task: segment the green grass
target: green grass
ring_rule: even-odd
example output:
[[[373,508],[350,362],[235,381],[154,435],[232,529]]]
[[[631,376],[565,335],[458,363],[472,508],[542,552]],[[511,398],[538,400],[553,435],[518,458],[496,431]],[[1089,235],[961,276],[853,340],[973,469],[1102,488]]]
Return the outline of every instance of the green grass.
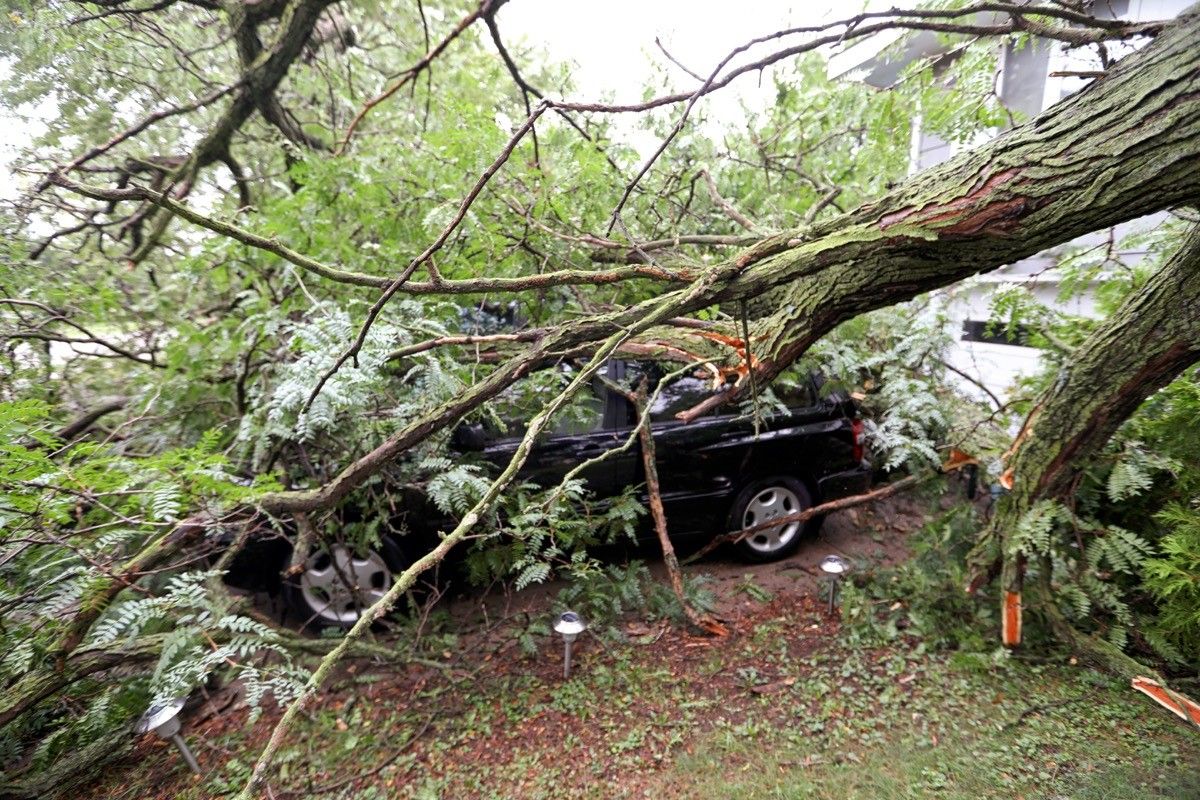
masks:
[[[815,608],[780,599],[764,606],[763,617],[728,639],[708,643],[671,632],[653,646],[582,647],[575,676],[563,683],[552,660],[498,659],[471,677],[360,675],[342,684],[305,717],[282,752],[280,774],[271,782],[278,797],[289,789],[304,794],[351,776],[362,778],[317,796],[344,800],[460,798],[826,798],[874,800],[913,798],[1059,798],[1110,800],[1200,797],[1200,739],[1142,696],[1091,671],[1071,665],[1033,666],[1002,657],[929,653],[912,641],[875,648],[853,646]],[[208,736],[189,734],[210,774],[193,782],[166,748],[113,774],[90,796],[110,798],[178,797],[182,800],[219,797],[239,788],[272,720],[269,716],[254,725],[234,726]],[[414,732],[420,733],[411,748],[398,750]]]
[[[949,800],[985,798],[1067,798],[1082,800],[1193,800],[1200,796],[1200,742],[1169,716],[1138,695],[1095,674],[1068,667],[1031,668],[1017,664],[983,674],[957,668],[940,659],[930,659],[921,681],[946,693],[921,692],[908,701],[876,703],[877,723],[867,725],[860,711],[867,705],[847,698],[820,704],[829,713],[805,714],[800,701],[793,726],[718,729],[655,778],[653,796],[730,799],[755,798],[813,798],[879,800],[937,797]],[[1046,705],[1017,723],[1023,709]]]

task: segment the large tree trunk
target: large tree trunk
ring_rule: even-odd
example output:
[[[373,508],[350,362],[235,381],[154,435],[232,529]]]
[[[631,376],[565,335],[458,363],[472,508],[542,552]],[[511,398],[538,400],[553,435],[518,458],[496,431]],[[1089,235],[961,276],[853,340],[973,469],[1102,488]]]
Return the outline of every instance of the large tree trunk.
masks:
[[[0,773],[0,796],[9,800],[49,800],[73,794],[98,778],[105,766],[123,757],[133,749],[135,741],[126,728],[105,729],[93,735],[75,749],[64,754],[43,770],[27,773],[18,777],[8,773]]]
[[[976,573],[971,588],[977,588],[1003,560],[1003,588],[1005,600],[1006,644],[1014,645],[1020,642],[1020,597],[1026,554],[1004,546],[1005,539],[1038,501],[1070,499],[1082,470],[1145,399],[1200,360],[1200,225],[1188,232],[1179,251],[1077,348],[1049,391],[1039,400],[1019,435],[1005,473],[1012,489],[998,504],[996,512],[971,557]],[[1128,664],[1118,659],[1120,673],[1127,671]],[[1059,623],[1060,615],[1051,615]]]
[[[738,259],[750,266],[723,289],[718,300],[759,298],[750,305],[760,320],[755,334],[760,377],[768,380],[803,354],[819,338],[847,319],[1022,259],[1078,236],[1159,210],[1197,201],[1200,194],[1200,9],[1194,5],[1143,51],[1128,57],[1082,91],[984,145],[913,177],[882,199],[811,229],[785,233],[747,249]]]
[[[131,642],[110,647],[78,650],[62,663],[52,668],[37,669],[23,676],[13,684],[0,691],[0,728],[40,702],[85,677],[117,667],[155,660],[159,657],[167,638],[167,633],[142,637]]]

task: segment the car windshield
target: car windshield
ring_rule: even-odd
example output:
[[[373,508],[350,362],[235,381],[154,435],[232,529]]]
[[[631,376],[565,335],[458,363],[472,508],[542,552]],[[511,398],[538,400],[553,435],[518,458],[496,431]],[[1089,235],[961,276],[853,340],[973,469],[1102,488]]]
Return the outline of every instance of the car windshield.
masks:
[[[726,388],[719,387],[713,370],[698,366],[671,379],[661,390],[650,407],[651,422],[660,423],[678,421],[677,415],[693,408]],[[788,409],[807,408],[816,404],[812,380],[807,373],[791,370],[781,375],[768,387],[762,388],[759,413],[767,417],[777,414],[786,414]],[[662,364],[655,362],[624,362],[622,385],[635,390],[644,376],[648,379],[651,394],[663,375],[667,375],[679,368],[678,364]],[[702,417],[725,414],[750,413],[745,404],[751,402],[748,391],[735,403],[707,411]],[[626,424],[636,424],[636,413],[630,407],[626,416]]]

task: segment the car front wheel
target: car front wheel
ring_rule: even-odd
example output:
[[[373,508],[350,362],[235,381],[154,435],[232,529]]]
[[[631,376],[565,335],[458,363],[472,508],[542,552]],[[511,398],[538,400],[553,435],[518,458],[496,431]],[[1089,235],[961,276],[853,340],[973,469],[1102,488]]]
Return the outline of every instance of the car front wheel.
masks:
[[[288,582],[286,589],[288,604],[305,627],[324,627],[349,628],[357,621],[364,611],[384,596],[394,583],[395,555],[386,541],[382,550],[370,549],[359,553],[340,544],[314,551],[309,557],[302,571]]]
[[[730,516],[729,526],[732,530],[755,528],[778,518],[786,517],[812,507],[811,494],[802,482],[790,476],[776,476],[755,481],[744,488],[736,500]],[[797,550],[805,533],[813,527],[808,523],[790,521],[756,530],[735,543],[735,548],[746,561],[767,562],[784,558]]]

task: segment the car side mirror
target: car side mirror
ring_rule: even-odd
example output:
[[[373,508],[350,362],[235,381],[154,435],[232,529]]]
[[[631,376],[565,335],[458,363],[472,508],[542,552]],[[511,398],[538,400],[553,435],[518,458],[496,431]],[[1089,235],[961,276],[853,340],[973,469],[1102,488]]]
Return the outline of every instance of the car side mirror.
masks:
[[[478,423],[459,425],[454,431],[451,438],[452,443],[457,449],[467,452],[476,452],[484,450],[489,442],[484,426]]]

